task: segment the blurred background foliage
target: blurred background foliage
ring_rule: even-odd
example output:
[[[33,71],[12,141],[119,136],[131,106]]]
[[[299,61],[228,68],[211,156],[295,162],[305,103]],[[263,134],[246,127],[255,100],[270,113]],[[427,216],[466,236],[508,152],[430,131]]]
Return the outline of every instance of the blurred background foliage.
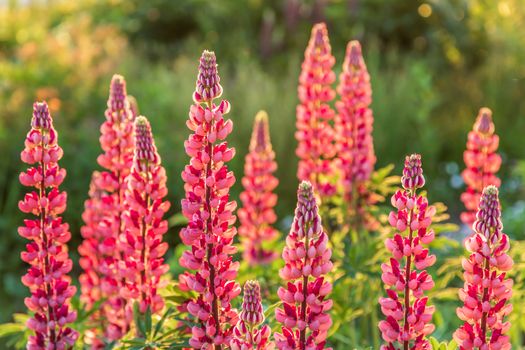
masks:
[[[458,198],[464,186],[460,176],[465,139],[481,106],[492,108],[504,163],[501,171],[504,220],[508,233],[515,239],[524,239],[525,207],[523,184],[525,174],[525,149],[523,141],[525,130],[525,10],[520,0],[388,0],[230,0],[216,1],[194,0],[85,0],[69,1],[7,0],[0,3],[0,222],[0,321],[9,320],[11,312],[24,310],[22,301],[27,292],[19,280],[25,267],[18,257],[25,243],[15,232],[23,217],[16,206],[23,193],[17,180],[22,167],[19,156],[29,124],[33,101],[45,99],[50,105],[65,153],[62,164],[69,172],[63,187],[69,194],[68,209],[64,216],[71,225],[73,236],[70,246],[74,260],[80,237],[81,214],[91,172],[97,168],[99,126],[102,122],[110,79],[113,73],[124,74],[128,83],[128,92],[137,98],[140,112],[150,118],[158,147],[168,173],[172,214],[178,213],[183,192],[180,173],[187,161],[182,147],[188,133],[185,126],[201,50],[216,50],[225,97],[231,101],[234,131],[229,140],[238,152],[231,166],[240,180],[254,114],[261,109],[268,110],[274,147],[280,167],[276,175],[280,178],[278,212],[281,230],[286,231],[293,213],[297,180],[294,137],[297,78],[312,23],[327,21],[338,74],[347,42],[352,39],[361,40],[372,81],[375,122],[374,137],[379,166],[395,163],[395,174],[400,172],[404,154],[419,151],[423,156],[430,201],[443,201],[448,206],[452,221],[457,222],[462,205]],[[178,243],[178,227],[173,227],[167,237],[173,247]],[[234,189],[234,197],[241,191],[239,180]]]

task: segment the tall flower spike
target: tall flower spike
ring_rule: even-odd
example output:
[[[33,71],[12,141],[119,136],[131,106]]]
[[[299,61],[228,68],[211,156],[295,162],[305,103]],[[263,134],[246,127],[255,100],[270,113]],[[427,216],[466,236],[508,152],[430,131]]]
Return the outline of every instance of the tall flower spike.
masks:
[[[27,350],[64,349],[72,347],[78,337],[78,333],[65,325],[75,321],[77,313],[69,309],[69,300],[76,292],[76,287],[72,286],[68,275],[73,265],[68,256],[67,243],[71,237],[68,224],[63,222],[60,216],[66,209],[67,194],[58,190],[66,174],[65,169],[59,167],[58,162],[64,153],[57,142],[57,133],[53,125],[46,102],[38,102],[33,105],[32,127],[27,135],[24,149],[21,154],[22,161],[33,166],[20,174],[19,179],[22,185],[34,188],[19,203],[19,208],[22,212],[34,215],[35,219],[26,219],[23,226],[18,229],[19,234],[30,241],[26,246],[26,250],[21,253],[21,259],[31,266],[22,278],[23,284],[29,288],[32,295],[24,300],[29,310],[34,313],[27,323],[27,327],[35,333],[28,338]]]
[[[297,130],[295,134],[298,144],[296,153],[299,158],[297,177],[301,180],[310,181],[314,187],[315,191],[322,197],[334,194],[336,188],[330,181],[329,177],[333,175],[332,160],[335,155],[334,140],[334,131],[331,124],[335,113],[328,104],[335,96],[335,92],[331,86],[336,78],[332,68],[335,63],[335,59],[332,55],[326,26],[323,22],[314,25],[309,43],[305,53],[305,58],[302,64],[302,70],[300,75],[298,91],[300,103],[297,107],[296,113],[297,117],[296,124]]]
[[[396,192],[391,199],[392,205],[398,210],[390,212],[389,219],[390,225],[397,231],[393,237],[385,242],[386,247],[393,255],[389,263],[382,264],[382,279],[387,290],[387,296],[379,299],[381,309],[386,318],[378,323],[385,343],[381,348],[382,350],[413,349],[430,349],[430,344],[426,337],[433,332],[434,327],[431,323],[434,307],[428,305],[428,298],[424,296],[424,292],[431,289],[434,285],[432,278],[425,269],[433,265],[436,259],[423,244],[429,244],[434,238],[434,233],[429,227],[436,209],[428,204],[427,198],[416,192],[425,185],[420,155],[414,154],[406,157],[405,164],[401,181],[403,189]]]
[[[510,328],[510,323],[504,319],[512,310],[512,305],[508,302],[512,294],[513,279],[506,278],[506,272],[512,268],[513,262],[507,253],[509,249],[509,237],[502,232],[501,214],[497,188],[491,185],[485,188],[482,193],[476,218],[473,228],[475,232],[465,242],[466,249],[471,253],[468,259],[463,259],[464,277],[465,281],[464,286],[459,292],[459,296],[465,305],[457,309],[457,315],[464,323],[454,334],[454,338],[461,349],[469,350],[474,349],[492,349],[507,350],[512,348],[507,333]]]
[[[162,298],[157,292],[161,286],[161,276],[168,271],[168,265],[164,263],[164,257],[169,245],[163,241],[163,235],[168,231],[168,223],[163,218],[170,206],[169,202],[164,200],[167,194],[167,178],[155,145],[149,122],[144,116],[138,116],[135,122],[135,149],[132,169],[127,181],[128,186],[125,195],[125,200],[127,208],[123,216],[126,228],[125,235],[126,239],[124,244],[123,253],[125,264],[123,271],[126,283],[121,295],[139,302],[139,310],[144,314],[149,307],[152,313],[158,313],[165,306]]]
[[[370,82],[370,78],[362,54],[360,43],[356,41],[350,41],[347,46],[345,59],[343,65],[343,70],[339,77],[339,85],[337,89],[340,99],[336,104],[338,113],[335,119],[336,147],[338,154],[337,164],[340,172],[341,182],[345,199],[350,205],[352,216],[364,217],[364,225],[373,227],[375,222],[365,211],[367,204],[373,204],[373,198],[367,193],[366,182],[370,179],[376,160],[374,150],[372,132],[374,119],[370,108],[372,92]]]
[[[233,331],[234,337],[230,345],[232,350],[274,350],[275,344],[269,340],[271,333],[271,328],[267,325],[260,327],[264,320],[264,316],[260,292],[260,287],[258,281],[247,281],[244,286],[244,293],[242,309],[239,315],[239,320]]]
[[[122,217],[125,209],[124,202],[124,194],[127,188],[125,180],[130,172],[133,159],[133,117],[127,97],[126,84],[122,76],[114,75],[111,82],[109,97],[105,114],[106,119],[101,128],[100,144],[104,153],[98,156],[98,162],[105,170],[100,173],[97,182],[97,187],[103,194],[98,202],[101,206],[101,210],[104,214],[99,223],[92,227],[99,231],[91,235],[96,238],[98,259],[100,263],[96,272],[99,278],[100,297],[105,300],[101,308],[101,319],[104,323],[101,328],[105,330],[105,337],[111,340],[118,340],[127,332],[130,319],[129,315],[125,315],[126,300],[119,295],[124,286],[121,270],[125,267],[122,258],[122,244],[125,240],[124,233],[124,223]],[[88,294],[92,287],[87,281],[94,281],[84,276],[92,273],[90,265],[85,265],[83,274],[80,279],[81,283],[82,297],[85,300],[89,298]],[[81,258],[87,258],[87,254],[94,255],[82,249],[79,251]],[[93,223],[85,221],[85,228]],[[100,334],[96,336],[100,339]]]
[[[101,294],[99,269],[102,262],[102,256],[99,250],[99,245],[101,241],[102,237],[100,233],[99,226],[103,219],[107,208],[103,200],[107,194],[101,188],[101,175],[99,171],[94,171],[90,182],[89,197],[84,204],[84,210],[82,217],[85,224],[81,229],[81,235],[83,240],[78,249],[80,255],[79,264],[84,272],[79,277],[81,292],[81,300],[85,305],[88,310],[92,309],[97,301],[101,300]],[[97,335],[96,327],[85,332],[84,342],[92,346],[93,349],[103,348],[103,342]],[[102,324],[101,314],[98,310],[91,315],[92,324]]]
[[[277,195],[272,192],[278,184],[278,180],[273,174],[277,168],[275,156],[270,139],[268,120],[267,114],[261,110],[256,116],[251,139],[249,153],[246,155],[242,182],[244,189],[240,196],[243,206],[238,212],[240,224],[239,233],[243,246],[243,258],[252,265],[269,263],[276,258],[276,253],[263,247],[263,243],[274,241],[279,233],[271,226],[277,219],[273,208],[277,202]]]
[[[194,97],[195,103],[191,106],[187,126],[193,132],[185,143],[185,149],[191,160],[182,173],[186,195],[182,202],[182,211],[190,223],[180,233],[182,242],[191,247],[181,256],[180,265],[190,270],[179,276],[180,288],[185,291],[194,290],[198,296],[187,303],[187,310],[195,319],[196,325],[192,327],[191,347],[221,349],[231,342],[233,325],[237,323],[237,312],[231,308],[231,300],[240,294],[240,287],[235,281],[239,264],[232,261],[232,255],[237,251],[232,242],[236,233],[234,211],[236,207],[235,201],[230,201],[229,191],[235,180],[233,173],[228,170],[226,163],[232,159],[235,153],[234,148],[229,148],[225,140],[232,130],[232,122],[223,118],[229,110],[229,103],[223,99],[218,106],[212,101],[221,94],[215,56],[214,52],[204,51],[201,58]]]
[[[322,227],[317,205],[311,183],[302,181],[298,189],[298,200],[293,223],[284,248],[282,256],[286,264],[280,271],[279,275],[287,283],[286,287],[279,287],[278,294],[283,303],[283,308],[276,309],[276,320],[282,324],[282,333],[275,333],[276,346],[281,350],[306,349],[325,349],[327,333],[332,323],[329,313],[333,301],[327,298],[332,289],[332,284],[324,278],[332,270],[331,251],[328,246],[328,238]]]
[[[501,156],[496,153],[499,143],[499,138],[495,133],[495,127],[492,118],[492,113],[490,109],[481,107],[472,131],[468,134],[467,148],[464,154],[464,160],[466,168],[462,173],[463,179],[467,187],[465,192],[461,196],[461,201],[465,204],[466,211],[461,214],[461,221],[470,227],[476,221],[476,213],[482,190],[489,185],[500,186],[501,182],[496,175],[501,165]]]

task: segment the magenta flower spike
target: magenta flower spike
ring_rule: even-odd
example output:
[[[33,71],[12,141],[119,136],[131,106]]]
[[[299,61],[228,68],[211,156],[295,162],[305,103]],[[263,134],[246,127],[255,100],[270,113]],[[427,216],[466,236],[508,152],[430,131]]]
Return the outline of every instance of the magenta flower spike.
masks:
[[[122,246],[120,242],[124,242],[124,222],[122,217],[125,209],[124,196],[127,186],[125,181],[130,172],[132,166],[134,145],[133,134],[133,117],[127,96],[125,79],[121,76],[115,74],[111,80],[109,97],[105,114],[106,119],[101,128],[100,144],[104,152],[98,158],[98,162],[105,170],[101,172],[96,181],[97,190],[93,193],[98,195],[102,192],[101,198],[92,202],[100,206],[97,210],[103,212],[103,216],[99,222],[85,221],[84,232],[94,229],[98,232],[89,233],[92,242],[86,244],[97,247],[96,253],[86,248],[84,243],[80,246],[81,265],[84,270],[80,278],[83,300],[90,300],[94,280],[93,275],[98,275],[100,295],[105,301],[101,307],[100,318],[103,322],[104,336],[110,340],[119,340],[128,330],[132,315],[126,314],[126,300],[119,294],[125,284],[121,271],[125,266],[122,257]],[[99,263],[96,269],[87,260],[95,261]],[[97,334],[92,337],[96,336],[100,341],[102,335]],[[87,304],[89,308],[95,300]]]
[[[234,175],[226,165],[233,157],[235,153],[234,148],[229,148],[226,139],[232,130],[232,122],[223,118],[230,110],[229,102],[222,100],[217,106],[213,101],[222,94],[215,56],[214,52],[204,51],[201,57],[194,99],[195,103],[191,106],[187,126],[193,132],[185,143],[186,153],[191,157],[190,162],[182,173],[186,195],[182,202],[182,210],[189,222],[186,228],[181,230],[180,235],[182,242],[191,247],[181,256],[180,265],[189,270],[179,276],[180,289],[195,291],[198,296],[187,303],[187,309],[198,325],[193,326],[190,346],[194,348],[210,348],[221,349],[230,343],[233,329],[238,317],[236,310],[231,308],[231,300],[241,293],[240,287],[235,281],[239,265],[231,259],[236,250],[232,242],[237,232],[234,226],[236,203],[230,200],[229,190],[235,181]]]
[[[476,214],[482,191],[487,186],[492,185],[499,187],[501,183],[500,179],[496,175],[501,165],[502,160],[500,155],[496,153],[499,145],[499,137],[495,133],[495,126],[492,120],[492,113],[490,109],[481,107],[472,131],[468,134],[467,148],[464,154],[464,160],[466,168],[462,173],[463,179],[467,187],[465,191],[461,196],[461,201],[465,204],[466,211],[461,214],[461,221],[470,227],[476,221]]]
[[[496,349],[501,350],[510,350],[511,346],[507,333],[510,328],[510,322],[505,320],[512,310],[512,304],[508,303],[512,295],[513,280],[506,277],[506,273],[511,270],[513,263],[512,259],[507,253],[510,247],[508,236],[502,232],[501,214],[497,188],[491,184],[483,190],[480,200],[475,222],[473,226],[475,233],[465,240],[466,249],[470,252],[469,258],[463,260],[464,276],[465,281],[464,286],[459,292],[459,296],[464,305],[457,309],[457,315],[464,323],[454,334],[454,338],[461,349],[469,350],[473,349],[486,350]]]
[[[233,331],[233,338],[230,347],[233,350],[274,350],[275,344],[269,340],[272,331],[268,325],[261,326],[264,320],[264,316],[260,292],[260,287],[258,281],[247,281],[244,286],[244,293],[242,309],[239,315],[239,320]]]
[[[67,193],[59,191],[59,187],[66,175],[66,170],[59,167],[58,162],[64,153],[58,144],[58,137],[47,105],[44,101],[33,104],[33,113],[31,128],[26,137],[24,149],[21,154],[22,161],[32,166],[20,174],[19,179],[22,185],[34,188],[19,203],[19,208],[22,212],[34,215],[35,219],[26,219],[18,231],[19,235],[31,241],[26,245],[26,250],[21,253],[21,259],[31,266],[22,278],[22,283],[29,288],[31,296],[25,299],[25,304],[33,314],[26,325],[33,333],[27,341],[27,350],[61,349],[72,348],[78,337],[78,333],[66,325],[75,321],[77,316],[75,311],[70,310],[69,303],[70,299],[76,292],[76,287],[71,284],[68,274],[72,268],[72,262],[68,255],[67,243],[71,237],[68,224],[62,221],[61,215],[66,209]]]
[[[302,181],[298,189],[298,201],[293,222],[282,256],[286,265],[281,269],[279,275],[287,283],[286,287],[279,287],[278,294],[283,304],[283,308],[276,309],[276,320],[282,324],[282,332],[275,334],[277,348],[283,350],[325,349],[327,333],[332,323],[329,313],[333,301],[327,298],[332,289],[332,284],[326,280],[326,275],[332,270],[331,251],[328,246],[328,237],[323,230],[312,186],[309,182]]]
[[[313,26],[310,40],[306,50],[299,81],[298,91],[300,103],[297,107],[296,131],[295,136],[298,142],[296,153],[299,158],[297,177],[301,181],[307,181],[311,182],[315,190],[321,197],[333,195],[336,187],[329,181],[329,177],[333,175],[333,169],[332,162],[336,152],[334,145],[334,131],[331,124],[335,113],[328,103],[335,98],[335,92],[331,86],[336,78],[332,68],[335,63],[335,59],[332,55],[326,26],[323,22]]]
[[[164,263],[164,257],[169,245],[163,241],[163,235],[168,231],[168,224],[164,217],[170,206],[169,202],[164,200],[168,192],[166,184],[167,180],[166,173],[154,142],[149,121],[144,116],[138,116],[135,121],[135,147],[134,158],[131,172],[127,179],[127,189],[125,193],[125,201],[127,208],[123,216],[126,229],[125,234],[126,241],[123,245],[123,254],[125,265],[122,272],[126,284],[121,294],[124,298],[138,301],[140,312],[145,313],[148,308],[154,313],[160,312],[164,305],[163,298],[157,293],[161,285],[161,276],[168,271],[168,265]]]
[[[268,120],[267,114],[261,110],[256,116],[251,139],[249,153],[246,155],[242,183],[244,190],[240,196],[243,206],[238,212],[240,224],[239,233],[243,247],[243,257],[250,265],[265,264],[269,263],[276,258],[276,253],[263,247],[263,243],[274,241],[279,233],[272,226],[277,219],[274,209],[277,202],[277,195],[272,192],[278,184],[278,180],[273,174],[277,168],[275,156],[270,139]]]
[[[376,160],[372,135],[374,118],[370,105],[372,101],[372,93],[368,71],[362,55],[361,46],[358,41],[350,41],[347,46],[345,59],[343,63],[343,70],[339,77],[339,85],[336,89],[341,99],[335,103],[338,113],[335,119],[336,147],[338,158],[336,162],[340,173],[340,181],[345,200],[349,203],[353,203],[351,215],[364,217],[364,225],[373,227],[375,222],[364,210],[366,206],[373,199],[368,195],[365,183],[370,179]]]
[[[391,199],[392,205],[398,210],[390,212],[389,219],[390,225],[397,231],[393,238],[387,240],[385,244],[387,248],[392,254],[389,263],[382,264],[382,280],[385,285],[387,296],[379,300],[382,311],[386,318],[378,323],[385,343],[381,348],[382,350],[413,349],[430,349],[430,344],[426,337],[433,332],[435,326],[431,323],[434,307],[428,305],[428,298],[424,296],[424,292],[430,290],[434,285],[432,278],[425,269],[435,264],[436,257],[429,254],[429,250],[422,246],[429,244],[434,238],[434,232],[430,228],[435,208],[429,205],[427,199],[424,195],[417,194],[417,190],[423,187],[425,183],[420,155],[414,154],[406,157],[405,164],[401,181],[403,189],[396,192]]]

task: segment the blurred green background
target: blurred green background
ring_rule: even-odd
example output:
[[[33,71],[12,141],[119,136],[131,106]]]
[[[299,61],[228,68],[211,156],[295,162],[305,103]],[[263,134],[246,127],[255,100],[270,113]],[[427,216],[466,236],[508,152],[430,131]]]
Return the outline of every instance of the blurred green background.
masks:
[[[137,98],[140,112],[150,118],[158,147],[168,174],[172,215],[178,212],[183,191],[180,173],[188,159],[183,150],[188,131],[185,125],[197,71],[198,59],[203,49],[214,50],[217,54],[225,98],[231,101],[234,130],[229,142],[238,152],[231,165],[240,180],[254,114],[261,109],[268,110],[274,147],[280,167],[277,174],[280,180],[278,213],[283,230],[293,210],[297,183],[294,134],[298,74],[312,24],[319,21],[327,22],[338,74],[347,42],[352,39],[360,39],[372,79],[375,122],[374,137],[379,166],[395,163],[398,174],[405,153],[417,152],[423,155],[430,200],[446,202],[456,223],[462,207],[459,196],[463,188],[460,174],[466,137],[481,106],[492,108],[504,162],[501,172],[505,222],[508,233],[514,238],[524,238],[525,206],[523,185],[525,150],[525,10],[520,0],[432,0],[422,1],[390,0],[228,0],[216,1],[194,0],[102,0],[52,1],[6,0],[0,7],[0,224],[0,321],[9,320],[11,312],[24,310],[23,297],[28,293],[19,280],[26,267],[18,257],[25,244],[16,231],[23,218],[16,205],[24,192],[18,182],[18,174],[24,167],[18,158],[30,121],[33,101],[45,99],[50,105],[65,155],[61,164],[69,172],[63,187],[69,194],[68,209],[64,216],[72,229],[71,253],[76,261],[83,202],[86,198],[91,171],[98,169],[96,158],[100,151],[98,139],[112,73],[124,74],[128,83],[128,92]],[[179,241],[177,228],[172,228],[166,237],[174,247]],[[235,197],[241,190],[239,180],[234,188]]]

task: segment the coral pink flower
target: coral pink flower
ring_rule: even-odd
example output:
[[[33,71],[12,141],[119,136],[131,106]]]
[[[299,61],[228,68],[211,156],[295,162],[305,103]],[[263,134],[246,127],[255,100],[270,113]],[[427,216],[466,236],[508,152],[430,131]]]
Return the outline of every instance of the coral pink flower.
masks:
[[[167,232],[168,222],[162,218],[170,206],[169,202],[163,200],[167,193],[166,180],[166,173],[156,149],[149,122],[144,116],[138,116],[135,122],[135,154],[131,172],[127,180],[128,186],[125,197],[127,209],[123,216],[126,228],[123,252],[125,264],[123,271],[126,283],[125,287],[121,294],[126,299],[130,298],[139,302],[139,310],[144,314],[149,306],[152,313],[158,313],[164,306],[163,298],[156,292],[160,286],[161,276],[168,271],[168,265],[164,263],[164,255],[168,248],[168,244],[162,241],[163,235]]]
[[[322,227],[317,205],[312,186],[309,182],[302,182],[298,189],[298,201],[293,222],[282,256],[286,264],[280,271],[280,277],[287,282],[286,287],[279,288],[278,294],[283,303],[283,308],[275,310],[276,320],[282,324],[282,333],[275,333],[276,346],[281,350],[306,349],[325,349],[327,333],[332,323],[329,313],[333,302],[327,298],[332,289],[332,285],[324,277],[332,270],[331,251],[328,246],[328,237]]]
[[[341,185],[344,191],[345,200],[350,203],[351,215],[363,218],[364,224],[368,227],[374,227],[375,221],[365,210],[366,206],[374,202],[374,197],[367,192],[366,182],[370,179],[376,160],[374,150],[372,133],[373,127],[373,116],[372,111],[369,107],[372,101],[371,96],[372,92],[370,82],[370,78],[362,55],[360,43],[356,40],[348,43],[342,72],[339,77],[339,85],[337,89],[340,99],[336,104],[338,113],[335,119],[336,147],[338,156],[337,165],[340,171]]]
[[[33,166],[20,174],[19,179],[22,185],[34,188],[19,203],[19,208],[22,212],[34,215],[35,219],[26,219],[23,226],[18,229],[19,234],[30,241],[21,255],[22,260],[31,265],[21,282],[30,289],[31,296],[25,299],[25,303],[29,310],[34,313],[27,323],[27,327],[35,333],[28,338],[27,350],[62,349],[71,348],[78,337],[78,333],[66,325],[75,321],[77,314],[69,309],[69,300],[76,292],[76,287],[72,286],[68,274],[72,267],[72,262],[69,258],[67,244],[71,237],[68,224],[63,222],[60,216],[66,209],[67,194],[58,190],[66,174],[65,169],[59,167],[58,162],[64,153],[57,142],[57,136],[47,104],[36,102],[33,107],[32,127],[25,140],[25,147],[21,154],[22,161]]]
[[[461,195],[461,199],[467,210],[461,214],[461,221],[470,227],[476,219],[476,213],[482,190],[489,185],[500,186],[500,180],[496,175],[501,165],[501,156],[496,153],[499,143],[499,138],[495,133],[495,127],[492,118],[492,113],[490,109],[481,107],[472,131],[468,133],[467,149],[464,153],[464,160],[466,168],[462,173],[463,180],[467,186],[466,191]]]
[[[238,212],[240,222],[239,233],[243,246],[243,258],[252,265],[268,263],[275,259],[276,255],[273,251],[265,249],[262,243],[273,241],[279,233],[271,226],[276,220],[276,215],[273,209],[277,202],[277,195],[272,192],[278,184],[278,180],[273,174],[277,168],[275,158],[270,139],[267,113],[261,111],[256,116],[251,139],[249,152],[246,156],[244,169],[245,175],[242,180],[245,191],[241,193],[240,198],[244,206]]]
[[[299,81],[298,91],[300,103],[297,107],[296,131],[295,135],[298,142],[296,153],[299,158],[297,177],[301,180],[310,181],[319,195],[326,196],[334,194],[335,186],[329,182],[329,177],[333,174],[332,161],[336,151],[334,147],[334,131],[331,124],[335,113],[328,104],[335,96],[335,92],[331,86],[334,82],[336,77],[332,69],[336,59],[332,56],[326,25],[322,23],[318,23],[313,27],[310,40],[306,50]]]
[[[224,99],[216,106],[214,99],[219,98],[222,93],[214,52],[204,51],[201,57],[195,93],[193,97],[195,102],[191,107],[187,126],[193,132],[185,143],[186,153],[192,158],[182,173],[186,195],[182,202],[182,211],[189,221],[188,225],[180,233],[182,242],[191,247],[181,256],[180,265],[190,270],[179,276],[180,289],[194,291],[199,296],[187,303],[187,310],[195,319],[197,325],[193,326],[190,346],[194,348],[210,348],[221,349],[229,344],[232,336],[232,330],[237,321],[237,312],[231,308],[231,300],[240,294],[240,287],[235,281],[239,264],[232,261],[232,255],[237,251],[232,242],[237,232],[234,226],[236,203],[230,200],[229,191],[235,180],[233,173],[228,170],[226,163],[232,159],[235,153],[234,148],[229,148],[225,140],[232,130],[232,121],[223,119],[230,107],[229,103]]]
[[[242,309],[239,315],[239,320],[233,331],[234,337],[230,345],[232,350],[271,350],[275,348],[275,344],[269,340],[271,333],[271,328],[267,325],[260,327],[264,320],[264,315],[261,301],[260,288],[258,281],[247,281],[244,286],[244,296],[242,305]]]
[[[122,257],[122,246],[125,241],[123,215],[125,209],[124,200],[124,194],[127,188],[125,180],[129,173],[132,165],[134,144],[133,135],[133,117],[127,97],[126,86],[123,76],[116,75],[111,79],[110,92],[105,113],[106,119],[101,128],[100,144],[104,152],[98,158],[98,162],[106,171],[101,172],[97,179],[97,188],[104,193],[97,203],[102,207],[103,217],[98,224],[85,221],[86,226],[96,228],[98,232],[90,235],[98,241],[96,253],[82,248],[79,252],[83,258],[91,259],[94,254],[99,264],[97,270],[93,270],[90,264],[83,264],[84,272],[80,279],[83,293],[82,297],[85,301],[91,297],[86,295],[92,287],[89,283],[96,280],[85,276],[98,275],[100,286],[100,296],[106,300],[101,307],[101,316],[104,321],[105,335],[110,340],[118,340],[127,332],[130,318],[125,315],[126,300],[119,295],[124,285],[124,281],[121,271],[125,266]]]
[[[387,248],[393,255],[389,263],[382,264],[382,279],[387,289],[387,296],[379,300],[382,312],[387,318],[378,324],[386,344],[382,346],[381,350],[410,349],[430,349],[430,344],[426,338],[435,329],[431,322],[434,307],[428,305],[428,298],[424,296],[424,292],[431,289],[434,285],[432,278],[424,269],[433,265],[436,259],[435,255],[429,255],[428,248],[423,248],[423,244],[429,244],[434,238],[434,233],[429,227],[436,209],[428,204],[427,198],[422,195],[417,194],[417,190],[425,185],[420,155],[415,154],[406,157],[402,180],[403,190],[398,190],[392,197],[391,201],[397,212],[392,211],[389,216],[389,221],[391,225],[397,232],[392,239],[388,239],[385,244]],[[405,236],[401,235],[404,231],[408,232]]]
[[[512,293],[513,280],[506,277],[506,272],[512,268],[513,262],[511,258],[507,253],[509,249],[509,237],[502,232],[501,214],[497,188],[491,185],[483,189],[475,222],[473,226],[475,233],[465,241],[465,246],[471,254],[469,258],[463,260],[464,276],[465,281],[464,288],[459,291],[459,296],[465,305],[457,309],[457,314],[460,319],[465,322],[454,334],[454,338],[462,350],[468,350],[472,349],[489,350],[493,349],[504,350],[512,349],[509,338],[506,334],[510,328],[510,323],[504,319],[512,310],[512,304],[508,303]]]

